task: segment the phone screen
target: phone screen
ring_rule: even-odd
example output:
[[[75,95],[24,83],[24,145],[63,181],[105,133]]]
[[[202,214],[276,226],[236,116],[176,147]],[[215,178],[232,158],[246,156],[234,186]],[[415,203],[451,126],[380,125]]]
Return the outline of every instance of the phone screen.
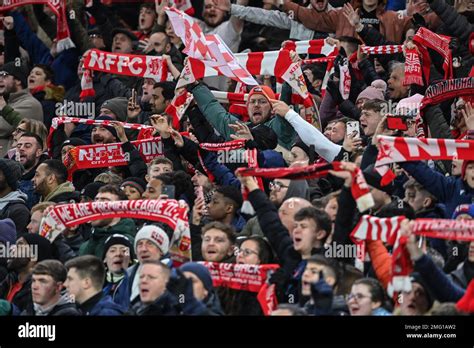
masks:
[[[166,195],[169,199],[175,199],[175,186],[173,185],[165,185],[162,191],[162,195]]]
[[[359,122],[357,121],[348,121],[346,124],[346,135],[349,136],[349,135],[353,137],[354,139],[356,138],[360,138],[360,131]]]

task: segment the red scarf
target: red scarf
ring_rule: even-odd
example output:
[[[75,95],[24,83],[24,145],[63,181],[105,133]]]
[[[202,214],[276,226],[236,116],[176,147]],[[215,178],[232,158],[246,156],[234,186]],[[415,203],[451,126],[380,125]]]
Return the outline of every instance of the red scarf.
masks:
[[[281,266],[274,264],[256,265],[244,264],[236,264],[212,262],[201,262],[210,271],[214,287],[226,287],[232,289],[244,291],[254,292],[258,293],[257,298],[262,308],[264,315],[268,316],[276,308],[277,302],[274,283],[271,285],[267,282],[271,274]]]
[[[81,81],[81,86],[83,90],[80,97],[83,99],[87,96],[94,96],[93,83],[91,71],[99,71],[116,75],[123,75],[146,78],[151,78],[157,81],[166,81],[168,73],[167,65],[162,57],[154,56],[115,53],[94,49],[90,49],[84,57],[84,69],[83,77]]]
[[[395,177],[395,176],[388,165],[393,163],[411,161],[430,160],[450,160],[455,159],[470,160],[474,160],[474,141],[468,140],[446,139],[420,138],[409,138],[399,137],[379,136],[379,151],[375,165],[375,169],[382,177],[381,185],[384,186],[390,183]]]
[[[9,11],[21,6],[28,5],[33,4],[31,5],[42,4],[47,5],[56,16],[57,18],[57,32],[56,36],[57,46],[57,52],[59,53],[67,49],[75,47],[74,44],[70,38],[70,32],[68,26],[66,14],[66,1],[56,0],[4,0],[3,3],[4,5],[0,7],[0,12],[4,12]]]
[[[351,238],[354,242],[370,240],[380,240],[389,245],[394,246],[392,254],[392,278],[387,291],[392,296],[394,292],[405,291],[410,291],[411,287],[411,282],[408,275],[413,271],[413,266],[408,252],[405,247],[407,242],[407,236],[401,237],[399,235],[400,224],[406,218],[403,216],[398,216],[390,218],[379,218],[368,215],[363,215],[359,222],[351,233]],[[416,235],[449,240],[466,241],[474,241],[474,220],[468,220],[425,219],[416,219],[414,222],[413,233]]]
[[[330,164],[315,164],[303,167],[287,168],[239,168],[236,172],[243,176],[253,176],[270,179],[279,178],[294,180],[300,180],[317,178],[327,176],[330,170],[341,171],[340,162],[333,162]],[[369,188],[362,173],[358,167],[353,174],[353,182],[351,188],[352,195],[356,201],[358,209],[362,212],[372,207],[374,204]]]
[[[421,65],[418,53],[416,48],[411,49],[407,49],[405,53],[405,75],[403,85],[408,85],[415,84],[423,86],[424,85],[423,80]]]
[[[70,123],[91,125],[100,126],[111,126],[111,121],[107,120],[97,120],[81,118],[69,117],[54,117],[52,122],[47,139],[48,150],[52,156],[52,141],[54,133],[59,126],[63,124]],[[154,127],[140,124],[120,122],[124,128],[138,130],[140,131],[138,136],[138,140],[153,137]]]
[[[445,73],[444,79],[451,79],[453,76],[452,57],[452,53],[449,47],[451,37],[436,34],[424,27],[420,27],[413,38],[413,40],[422,56],[423,71],[426,81],[430,80],[431,59],[429,54],[428,47],[439,53],[443,58],[443,69]]]
[[[173,260],[178,263],[183,263],[191,260],[191,243],[188,219],[188,205],[183,201],[179,201],[167,199],[161,200],[137,200],[102,202],[90,202],[84,203],[55,205],[45,218],[42,219],[40,230],[40,235],[52,241],[67,228],[92,221],[113,218],[124,218],[143,219],[162,222],[170,226],[174,231],[170,246],[170,253]]]
[[[101,144],[77,146],[70,149],[65,160],[65,165],[68,169],[68,180],[72,181],[72,176],[75,171],[93,168],[98,168],[122,166],[127,166],[130,160],[123,151],[121,147],[122,143],[111,143],[109,144]],[[130,142],[139,150],[141,156],[147,164],[157,157],[163,156],[163,151],[162,142],[160,137],[157,137]]]

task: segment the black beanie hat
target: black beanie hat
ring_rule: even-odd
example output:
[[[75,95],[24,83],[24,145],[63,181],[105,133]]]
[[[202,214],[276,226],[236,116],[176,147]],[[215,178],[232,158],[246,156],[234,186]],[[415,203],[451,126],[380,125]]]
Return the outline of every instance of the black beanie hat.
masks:
[[[0,158],[0,169],[3,173],[5,177],[7,183],[10,188],[14,191],[16,191],[18,187],[18,182],[22,176],[23,169],[22,165],[18,162],[10,159]]]
[[[118,136],[116,131],[114,127],[110,126],[102,126],[105,128],[116,138],[118,142]],[[112,117],[104,115],[99,117],[95,119],[97,120],[117,121],[112,118]],[[99,126],[94,126],[97,127]]]
[[[49,240],[43,237],[38,234],[27,233],[20,236],[22,237],[26,240],[29,245],[37,245],[38,247],[38,257],[36,261],[39,262],[48,259],[53,259],[52,246]]]
[[[85,196],[93,200],[94,200],[98,192],[101,187],[106,185],[105,183],[98,181],[97,182],[93,182],[86,185],[85,186],[82,190],[81,193],[82,196]]]
[[[106,239],[104,246],[104,252],[101,259],[105,260],[106,255],[109,248],[114,245],[123,245],[129,248],[130,256],[130,263],[135,258],[134,249],[132,243],[128,237],[122,234],[114,234],[112,235]]]

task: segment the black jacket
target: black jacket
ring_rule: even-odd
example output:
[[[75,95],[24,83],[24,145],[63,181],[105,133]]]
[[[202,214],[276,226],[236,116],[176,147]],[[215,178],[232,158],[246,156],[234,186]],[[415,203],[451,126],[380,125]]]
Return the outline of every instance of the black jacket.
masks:
[[[82,315],[81,313],[76,306],[76,304],[71,302],[66,302],[60,301],[60,303],[55,306],[47,315],[48,316],[78,316]],[[36,312],[34,310],[34,306],[32,305],[25,310],[20,314],[23,316],[36,316]]]
[[[176,298],[167,289],[153,304],[147,305],[143,304],[142,302],[138,302],[130,308],[131,309],[126,313],[130,315],[143,316],[176,316],[181,314],[181,310]]]
[[[32,305],[31,284],[31,277],[29,277],[18,292],[13,296],[12,304],[16,306],[20,312]],[[18,277],[16,272],[10,272],[6,277],[0,284],[0,298],[5,300],[7,296],[13,284],[14,284],[18,281]]]

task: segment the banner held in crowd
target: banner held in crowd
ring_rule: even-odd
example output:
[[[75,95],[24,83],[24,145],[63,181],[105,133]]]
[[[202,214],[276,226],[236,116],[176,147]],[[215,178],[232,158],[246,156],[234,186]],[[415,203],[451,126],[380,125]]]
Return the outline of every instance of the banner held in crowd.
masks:
[[[40,228],[40,235],[52,241],[67,228],[92,221],[113,218],[128,218],[149,220],[166,223],[174,230],[170,245],[170,255],[173,260],[180,264],[191,260],[191,243],[188,219],[188,205],[183,201],[179,201],[168,199],[160,199],[158,200],[133,200],[125,201],[93,202],[55,205],[42,220]]]

